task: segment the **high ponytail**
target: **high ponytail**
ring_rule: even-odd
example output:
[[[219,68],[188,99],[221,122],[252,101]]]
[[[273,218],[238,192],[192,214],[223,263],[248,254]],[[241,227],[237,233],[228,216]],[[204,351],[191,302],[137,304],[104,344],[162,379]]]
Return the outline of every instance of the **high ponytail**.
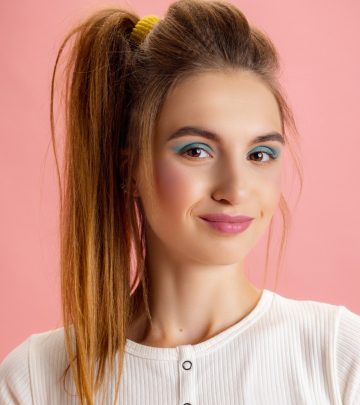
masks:
[[[66,133],[64,155],[63,190],[61,186],[60,234],[61,248],[60,258],[62,307],[66,346],[78,393],[82,401],[92,404],[94,392],[93,381],[96,380],[95,389],[99,388],[106,369],[112,369],[115,350],[123,351],[125,343],[125,331],[129,316],[130,278],[130,260],[131,240],[125,214],[126,204],[124,189],[120,186],[125,183],[126,173],[125,167],[128,119],[128,107],[131,99],[128,78],[131,73],[133,58],[133,46],[129,40],[132,29],[139,18],[135,15],[118,9],[106,9],[98,12],[81,23],[69,33],[61,46],[53,72],[51,100],[51,118],[53,141],[54,135],[53,98],[56,69],[61,53],[70,39],[76,36],[66,67],[65,125]],[[120,371],[123,365],[120,355]]]

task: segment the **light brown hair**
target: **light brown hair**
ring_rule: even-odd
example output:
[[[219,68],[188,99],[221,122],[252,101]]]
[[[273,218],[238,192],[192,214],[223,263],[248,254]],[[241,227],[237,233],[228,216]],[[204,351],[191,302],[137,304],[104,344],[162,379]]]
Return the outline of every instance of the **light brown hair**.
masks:
[[[63,375],[71,368],[81,403],[93,404],[95,394],[107,379],[107,371],[113,369],[115,356],[118,364],[115,397],[119,395],[119,384],[122,376],[124,352],[128,327],[141,309],[150,318],[148,302],[149,282],[147,276],[143,210],[140,199],[134,197],[134,175],[140,167],[150,188],[153,180],[152,144],[155,124],[166,95],[182,79],[201,72],[230,70],[251,71],[269,86],[277,101],[281,115],[283,132],[302,182],[302,170],[297,156],[290,143],[298,144],[298,133],[293,116],[277,77],[279,59],[276,49],[266,34],[250,24],[242,12],[232,4],[222,1],[180,0],[170,5],[166,14],[138,46],[130,41],[130,33],[140,17],[130,11],[116,7],[96,11],[75,26],[65,38],[58,52],[52,76],[50,121],[60,192],[60,258],[62,307],[65,342],[70,363]],[[54,115],[55,78],[60,57],[70,41],[73,40],[65,70],[65,136],[62,174],[56,150]],[[280,207],[284,222],[278,264],[282,258],[290,216],[285,198],[281,194]],[[272,225],[271,221],[265,266],[267,271]],[[132,261],[135,260],[136,280],[131,284]],[[139,284],[132,294],[137,280]]]

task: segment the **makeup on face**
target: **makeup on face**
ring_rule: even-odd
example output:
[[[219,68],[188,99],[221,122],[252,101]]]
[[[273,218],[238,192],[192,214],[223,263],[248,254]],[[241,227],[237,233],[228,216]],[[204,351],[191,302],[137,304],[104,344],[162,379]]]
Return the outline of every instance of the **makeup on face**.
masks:
[[[191,156],[185,154],[188,152],[194,150],[200,150],[211,156],[214,150],[209,145],[198,142],[187,142],[183,141],[176,144],[171,149],[177,154],[186,156],[190,159],[200,160],[205,158],[203,157]],[[191,136],[193,132],[198,136],[208,139],[217,143],[221,143],[221,138],[215,133],[196,127],[182,127],[171,135],[168,140],[168,142],[174,139],[186,136]],[[248,156],[252,156],[258,153],[264,154],[269,157],[265,161],[261,160],[260,163],[270,162],[277,159],[281,152],[280,148],[269,146],[261,145],[251,150]],[[262,142],[271,141],[276,141],[282,144],[285,143],[283,136],[276,132],[272,132],[267,134],[255,137],[254,139],[250,141],[249,146],[252,146]]]
[[[221,233],[226,234],[237,234],[242,232],[246,230],[251,224],[253,220],[253,219],[247,221],[241,222],[227,222],[209,221],[205,219],[201,218],[199,219],[203,221],[215,230]]]
[[[215,133],[202,128],[197,127],[193,126],[186,126],[178,129],[173,133],[172,133],[168,139],[168,141],[181,137],[186,135],[195,134],[201,137],[220,143],[222,142],[221,136]],[[285,140],[283,136],[279,132],[274,131],[267,134],[256,137],[250,141],[249,146],[268,141],[277,141],[281,143],[281,144],[285,144]]]
[[[229,252],[226,242],[235,243],[241,238],[243,255],[264,230],[278,204],[280,189],[281,159],[286,141],[278,106],[272,94],[255,78],[236,74],[232,77],[214,74],[205,75],[194,80],[182,83],[166,100],[155,131],[155,170],[158,201],[156,205],[153,223],[160,238],[176,250],[192,257],[199,256],[201,251],[207,258],[213,255],[222,254],[216,242],[224,243],[225,252]]]
[[[186,155],[185,154],[190,151],[195,150],[200,150],[204,151],[211,156],[212,150],[208,145],[200,143],[182,143],[184,144],[175,145],[172,149],[176,154],[188,156],[191,158],[199,160],[204,159],[204,157],[200,158],[196,156]],[[262,153],[262,155],[266,154],[269,158],[264,161],[262,159],[261,163],[269,162],[272,160],[276,160],[280,154],[280,150],[279,149],[267,146],[260,146],[249,152],[249,156],[255,155],[257,153]]]

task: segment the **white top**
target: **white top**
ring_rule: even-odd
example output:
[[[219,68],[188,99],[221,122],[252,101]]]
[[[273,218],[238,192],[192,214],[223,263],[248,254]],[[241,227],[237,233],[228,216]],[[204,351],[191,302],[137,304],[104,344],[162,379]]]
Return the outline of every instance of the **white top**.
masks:
[[[360,316],[344,307],[316,301],[291,299],[265,289],[256,307],[242,320],[207,340],[193,345],[182,345],[172,348],[160,348],[143,345],[127,339],[126,346],[124,372],[120,387],[119,404],[132,405],[248,405],[331,405],[360,405]],[[37,405],[78,404],[78,398],[68,395],[58,380],[67,365],[62,327],[57,329],[31,335],[9,353],[0,366],[0,404],[33,404]],[[111,396],[105,404],[112,404],[115,391],[114,378],[110,386]],[[67,391],[74,394],[75,386],[67,386]],[[95,403],[100,403],[97,395]]]

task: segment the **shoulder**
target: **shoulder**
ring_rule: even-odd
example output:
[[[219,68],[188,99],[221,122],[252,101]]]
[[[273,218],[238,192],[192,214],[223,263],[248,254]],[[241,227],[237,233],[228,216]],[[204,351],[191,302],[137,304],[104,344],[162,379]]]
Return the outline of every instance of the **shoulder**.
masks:
[[[309,353],[311,353],[324,361],[328,362],[329,356],[333,355],[335,348],[336,338],[338,334],[338,329],[344,327],[340,323],[341,315],[343,311],[343,306],[315,300],[289,298],[274,292],[274,297],[271,305],[271,309],[268,313],[267,321],[270,322],[272,329],[279,339],[284,337],[289,346],[296,348],[297,352],[302,353],[304,361],[309,361]]]
[[[360,315],[352,311],[344,306],[339,306],[339,315],[337,321],[337,338],[338,344],[345,346],[344,349],[346,352],[346,347],[351,346],[355,343],[355,345],[358,350],[360,349]],[[360,354],[360,351],[357,353]]]
[[[304,331],[309,330],[309,333],[314,332],[327,334],[332,331],[333,332],[339,318],[342,308],[342,306],[316,300],[290,298],[274,292],[273,307],[271,312],[273,316],[277,317],[279,322],[300,325]]]
[[[28,357],[29,359],[29,346],[31,337],[28,337],[7,355],[0,365],[0,403],[9,404],[21,403],[22,404],[32,404],[33,402],[31,387]]]
[[[26,404],[31,404],[40,402],[47,394],[48,388],[60,378],[67,365],[66,361],[67,359],[65,348],[64,331],[63,327],[30,335],[10,352],[9,352],[0,365],[0,403],[13,404],[17,403]]]
[[[360,345],[360,315],[352,311],[343,305],[339,305],[313,300],[306,300],[290,298],[274,293],[274,312],[278,317],[293,323],[311,326],[311,330],[317,333],[324,332],[328,338],[330,334],[337,345],[337,350],[342,350],[340,346],[344,346],[345,352],[347,347],[352,346],[353,350],[358,350]]]
[[[334,361],[336,369],[336,375],[342,397],[343,404],[360,404],[360,315],[350,310],[345,306],[341,306],[336,326],[335,347],[335,352]]]
[[[298,325],[303,334],[308,332],[309,336],[313,335],[317,338],[323,337],[330,344],[331,342],[338,347],[332,349],[342,350],[341,346],[353,346],[352,350],[356,351],[360,344],[360,315],[353,312],[343,305],[338,305],[320,301],[303,299],[294,299],[275,293],[273,303],[273,309],[270,314],[278,321],[277,323],[284,325]],[[351,343],[355,344],[355,348]]]
[[[321,361],[322,371],[327,370],[329,380],[331,380],[337,396],[341,398],[343,405],[350,405],[360,404],[360,315],[352,311],[345,306],[312,300],[299,300],[285,297],[275,293],[272,315],[272,319],[282,333],[287,333],[292,343],[298,342],[297,349],[314,356],[316,352]]]
[[[340,338],[340,340],[353,339],[359,339],[360,315],[350,310],[343,305],[338,305],[315,300],[299,299],[289,298],[274,292],[274,311],[279,313],[284,319],[291,319],[297,322],[301,321],[304,323],[317,323],[318,329],[323,328],[331,328],[335,334],[334,338]]]

